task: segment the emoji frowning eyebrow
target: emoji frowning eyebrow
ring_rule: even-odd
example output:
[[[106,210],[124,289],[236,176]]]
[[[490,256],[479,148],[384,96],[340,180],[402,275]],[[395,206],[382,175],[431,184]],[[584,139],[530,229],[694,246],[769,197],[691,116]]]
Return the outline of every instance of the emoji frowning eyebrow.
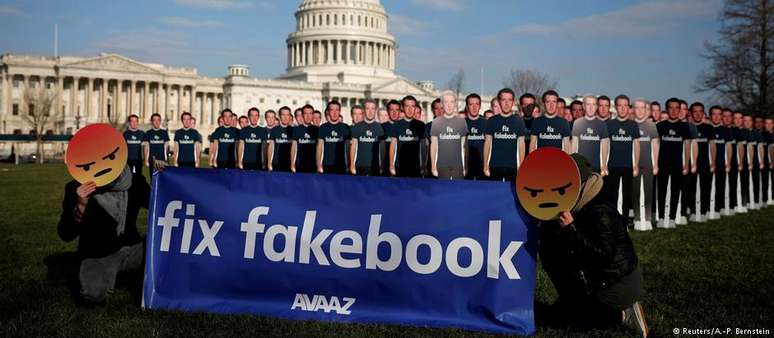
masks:
[[[120,147],[116,147],[111,153],[102,158],[103,160],[110,159],[112,159],[111,160],[115,158],[115,154],[118,152],[119,148]],[[92,164],[94,163],[93,161]]]
[[[552,189],[552,191],[556,191],[559,192],[563,191],[572,186],[572,182],[568,182],[568,183],[564,185],[557,188]]]
[[[95,162],[93,161],[88,163],[82,164],[76,164],[75,167],[84,169],[84,170],[88,171],[88,167],[95,164]]]
[[[544,192],[544,189],[540,189],[530,188],[526,186],[524,186],[524,190],[525,190],[530,193],[532,197],[536,197],[538,193],[543,192]]]

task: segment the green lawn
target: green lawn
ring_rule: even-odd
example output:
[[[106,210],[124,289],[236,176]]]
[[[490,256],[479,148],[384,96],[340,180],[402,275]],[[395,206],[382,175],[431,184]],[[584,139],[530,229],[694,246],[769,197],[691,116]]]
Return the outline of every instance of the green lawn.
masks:
[[[57,237],[56,228],[64,183],[70,179],[63,165],[24,165],[19,167],[2,164],[0,168],[0,233],[2,252],[0,256],[0,336],[167,336],[174,335],[197,336],[292,335],[315,336],[328,335],[359,336],[469,336],[478,334],[466,331],[404,327],[389,325],[370,325],[300,322],[244,315],[232,316],[153,311],[142,311],[139,306],[139,291],[132,287],[119,287],[106,306],[86,310],[75,305],[69,291],[67,266],[73,263],[76,242],[64,243]],[[643,302],[654,336],[671,336],[674,328],[774,328],[774,235],[774,207],[744,215],[701,224],[691,224],[674,229],[631,234],[644,268],[646,294]],[[625,332],[617,329],[577,332],[543,325],[538,317],[538,335],[543,336],[585,335],[590,336],[625,336]],[[536,300],[542,304],[553,302],[556,293],[542,270],[538,274]],[[147,213],[143,212],[139,220],[147,220]]]

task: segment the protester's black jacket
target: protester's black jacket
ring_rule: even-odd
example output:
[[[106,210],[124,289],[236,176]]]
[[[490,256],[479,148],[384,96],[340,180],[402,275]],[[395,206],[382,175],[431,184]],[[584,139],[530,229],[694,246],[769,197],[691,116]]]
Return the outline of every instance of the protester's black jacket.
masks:
[[[573,215],[575,224],[561,228],[557,222],[545,222],[541,224],[540,255],[544,269],[548,274],[561,297],[563,293],[570,294],[584,293],[588,295],[615,282],[634,271],[638,264],[638,259],[622,216],[612,207],[600,199],[596,198]]]
[[[117,222],[102,208],[94,198],[89,199],[80,223],[76,222],[75,215],[78,198],[76,190],[80,185],[77,181],[68,182],[65,186],[65,192],[62,204],[62,212],[57,229],[59,237],[63,240],[68,242],[80,237],[78,245],[78,251],[81,256],[87,258],[97,258],[109,255],[117,251],[123,246],[134,244],[142,240],[136,226],[136,222],[139,210],[148,207],[150,188],[142,175],[133,175],[133,180],[129,192],[127,211],[125,222],[125,231],[119,237],[116,233]]]

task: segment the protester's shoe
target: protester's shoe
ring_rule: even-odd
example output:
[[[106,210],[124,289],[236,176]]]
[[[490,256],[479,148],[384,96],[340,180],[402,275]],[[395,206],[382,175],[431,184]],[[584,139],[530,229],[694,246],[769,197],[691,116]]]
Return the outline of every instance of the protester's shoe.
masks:
[[[639,336],[645,338],[648,336],[649,332],[648,326],[646,322],[644,310],[643,309],[639,302],[635,302],[632,306],[624,310],[624,314],[623,325],[634,332]]]

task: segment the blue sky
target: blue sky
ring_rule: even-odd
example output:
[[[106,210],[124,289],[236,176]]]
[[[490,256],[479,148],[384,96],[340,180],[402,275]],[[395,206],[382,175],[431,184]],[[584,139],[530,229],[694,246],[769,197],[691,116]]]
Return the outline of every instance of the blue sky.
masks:
[[[441,88],[460,67],[466,72],[468,91],[479,91],[482,66],[484,70],[484,90],[488,95],[499,89],[511,69],[536,69],[559,79],[559,93],[566,96],[582,93],[616,95],[620,93],[662,101],[673,95],[691,100],[706,99],[707,95],[693,92],[697,77],[707,64],[700,56],[704,41],[716,39],[720,23],[716,20],[723,0],[381,0],[391,17],[389,30],[397,37],[399,45],[397,72],[413,80],[432,80]],[[293,14],[300,1],[282,0],[146,0],[124,1],[72,0],[36,0],[18,1],[0,0],[0,53],[53,54],[53,24],[59,23],[59,55],[93,56],[100,52],[115,52],[141,61],[196,67],[203,76],[223,76],[229,63],[249,64],[253,77],[272,78],[284,72],[286,65],[285,39],[295,26]]]

